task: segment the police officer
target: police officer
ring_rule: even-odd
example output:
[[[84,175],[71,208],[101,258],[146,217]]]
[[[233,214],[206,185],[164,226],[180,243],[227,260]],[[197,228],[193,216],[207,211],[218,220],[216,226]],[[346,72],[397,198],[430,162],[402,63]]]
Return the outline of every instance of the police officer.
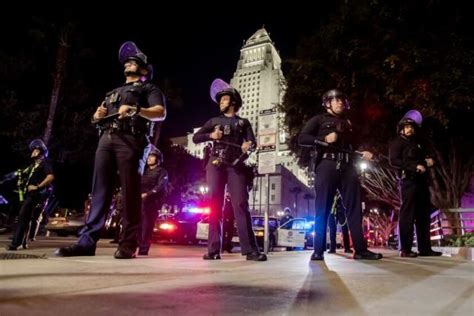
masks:
[[[326,108],[326,113],[315,116],[308,121],[300,133],[299,142],[301,146],[314,146],[319,143],[329,146],[319,146],[315,172],[316,210],[315,224],[314,251],[310,260],[324,260],[323,252],[326,248],[326,232],[329,214],[333,204],[334,196],[337,189],[341,194],[346,212],[354,247],[353,259],[369,259],[376,260],[382,258],[381,254],[374,253],[368,250],[363,235],[362,227],[361,188],[356,170],[353,164],[353,157],[346,152],[353,150],[354,142],[354,136],[352,124],[346,116],[345,112],[349,107],[349,102],[345,94],[338,90],[330,90],[322,96],[322,105]],[[361,154],[363,160],[370,160],[373,154],[364,150]]]
[[[139,250],[137,254],[147,256],[150,248],[154,225],[158,215],[158,211],[162,206],[167,193],[168,181],[168,172],[162,167],[163,161],[163,156],[160,150],[149,144],[150,149],[147,155],[147,160],[141,183],[142,213],[141,231],[139,235]]]
[[[206,261],[220,259],[222,236],[222,210],[226,183],[230,194],[239,236],[242,255],[246,255],[246,260],[263,261],[267,260],[266,255],[259,252],[252,226],[251,217],[249,210],[247,185],[245,167],[242,160],[255,143],[255,137],[250,122],[246,119],[240,117],[236,114],[243,103],[238,91],[220,79],[216,79],[211,86],[211,97],[220,107],[221,115],[210,119],[193,135],[194,144],[213,140],[213,146],[211,154],[206,170],[206,177],[209,188],[209,194],[211,206],[211,211],[209,219],[209,228],[208,251],[203,257]]]
[[[397,126],[397,131],[398,135],[389,146],[389,156],[390,164],[399,169],[400,184],[402,201],[399,216],[399,226],[400,256],[405,257],[430,256],[439,256],[443,253],[431,250],[430,233],[430,196],[428,182],[428,169],[434,165],[434,161],[428,154],[425,148],[419,139],[417,131],[421,124],[422,120],[421,114],[416,109],[408,112],[399,122]],[[416,230],[418,249],[419,253],[412,251],[414,228],[416,224]]]
[[[21,246],[26,250],[29,231],[36,231],[38,226],[45,201],[49,196],[52,190],[51,183],[55,180],[51,163],[47,160],[48,154],[48,150],[42,139],[35,139],[28,145],[31,152],[31,157],[34,161],[32,164],[18,174],[19,180],[20,202],[23,201],[19,214],[18,224],[11,243],[5,247],[8,250],[16,250]],[[31,235],[34,236],[33,232]]]
[[[96,245],[107,216],[114,191],[114,175],[119,171],[124,203],[124,208],[121,215],[123,224],[120,243],[114,257],[118,259],[127,259],[134,258],[137,247],[141,210],[139,161],[142,156],[150,121],[163,121],[166,115],[165,99],[163,93],[153,84],[149,82],[152,69],[148,62],[147,56],[140,51],[133,42],[125,42],[119,50],[119,59],[124,68],[125,83],[107,94],[105,100],[97,109],[92,118],[93,122],[99,124],[101,131],[98,147],[96,153],[93,180],[91,210],[84,228],[81,232],[79,240],[71,246],[60,248],[56,251],[56,256],[95,256]]]
[[[284,211],[284,215],[280,218],[280,226],[284,226],[288,228],[292,225],[289,223],[293,218],[292,214],[291,216],[291,211],[289,207],[285,207]]]

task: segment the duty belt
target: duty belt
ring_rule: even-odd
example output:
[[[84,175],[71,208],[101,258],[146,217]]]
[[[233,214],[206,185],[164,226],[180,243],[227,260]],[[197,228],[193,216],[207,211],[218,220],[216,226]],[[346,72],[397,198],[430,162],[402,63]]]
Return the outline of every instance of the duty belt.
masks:
[[[332,160],[336,161],[336,169],[340,169],[342,163],[349,163],[350,159],[349,154],[347,153],[338,152],[336,153],[323,153],[322,158],[323,159]]]
[[[121,123],[114,121],[104,125],[101,129],[101,130],[106,131],[109,133],[119,133],[137,135],[146,134],[140,129],[135,127],[128,123]]]
[[[223,149],[213,149],[212,151],[211,158],[212,164],[216,166],[226,165],[230,165],[240,156],[236,156],[235,153],[227,148]]]
[[[339,161],[348,163],[350,158],[348,153],[344,153],[340,152],[336,153],[332,153],[326,152],[327,153],[323,153],[322,158],[323,159]]]

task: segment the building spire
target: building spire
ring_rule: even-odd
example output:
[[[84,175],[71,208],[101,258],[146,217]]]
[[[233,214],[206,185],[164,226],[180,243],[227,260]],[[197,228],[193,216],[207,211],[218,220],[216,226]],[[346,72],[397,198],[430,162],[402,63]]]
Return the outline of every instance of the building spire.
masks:
[[[263,24],[261,29],[257,30],[245,43],[243,48],[256,45],[265,43],[269,43],[273,44],[268,33],[265,28],[265,25]]]

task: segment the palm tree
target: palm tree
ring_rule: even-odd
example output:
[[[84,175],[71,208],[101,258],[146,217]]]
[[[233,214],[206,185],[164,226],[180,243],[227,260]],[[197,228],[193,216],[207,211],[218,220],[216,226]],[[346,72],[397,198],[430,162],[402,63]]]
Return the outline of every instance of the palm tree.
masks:
[[[57,55],[56,63],[56,67],[55,71],[53,75],[53,85],[50,103],[48,116],[44,133],[43,139],[46,145],[48,145],[52,132],[53,123],[59,98],[60,89],[64,78],[67,59],[67,49],[69,45],[68,32],[64,31],[61,35],[59,39],[59,45]]]

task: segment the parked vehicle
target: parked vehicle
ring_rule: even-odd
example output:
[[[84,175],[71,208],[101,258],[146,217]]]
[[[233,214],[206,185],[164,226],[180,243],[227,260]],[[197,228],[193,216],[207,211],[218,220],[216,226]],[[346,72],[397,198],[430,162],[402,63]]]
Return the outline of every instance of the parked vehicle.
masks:
[[[82,212],[77,212],[76,210],[64,208],[58,208],[56,212],[52,214],[52,216],[48,218],[48,222],[46,225],[46,231],[55,233],[59,236],[77,235],[82,228],[85,224],[85,214]]]
[[[314,221],[307,221],[305,227],[306,227],[305,232],[306,230],[305,237],[305,242],[304,249],[313,248],[314,234],[315,234],[314,227]],[[343,240],[342,233],[340,225],[337,225],[336,238],[336,248],[342,248],[343,246]],[[326,234],[327,249],[330,245],[329,229],[328,227]]]
[[[303,248],[305,244],[306,220],[302,218],[293,219],[282,226],[279,226],[279,222],[277,218],[271,217],[269,219],[269,251],[273,251],[275,247],[280,247]],[[252,216],[252,225],[256,238],[258,246],[263,250],[264,242],[264,216]],[[205,218],[199,222],[197,226],[197,233],[196,238],[199,240],[208,240],[208,231],[209,227],[207,218]],[[232,240],[233,242],[238,243],[239,241],[238,235],[236,233]]]
[[[153,234],[153,238],[155,241],[160,240],[181,243],[190,243],[194,244],[198,242],[196,235],[198,222],[201,221],[204,215],[198,212],[179,212],[173,215],[160,216],[155,223]]]

